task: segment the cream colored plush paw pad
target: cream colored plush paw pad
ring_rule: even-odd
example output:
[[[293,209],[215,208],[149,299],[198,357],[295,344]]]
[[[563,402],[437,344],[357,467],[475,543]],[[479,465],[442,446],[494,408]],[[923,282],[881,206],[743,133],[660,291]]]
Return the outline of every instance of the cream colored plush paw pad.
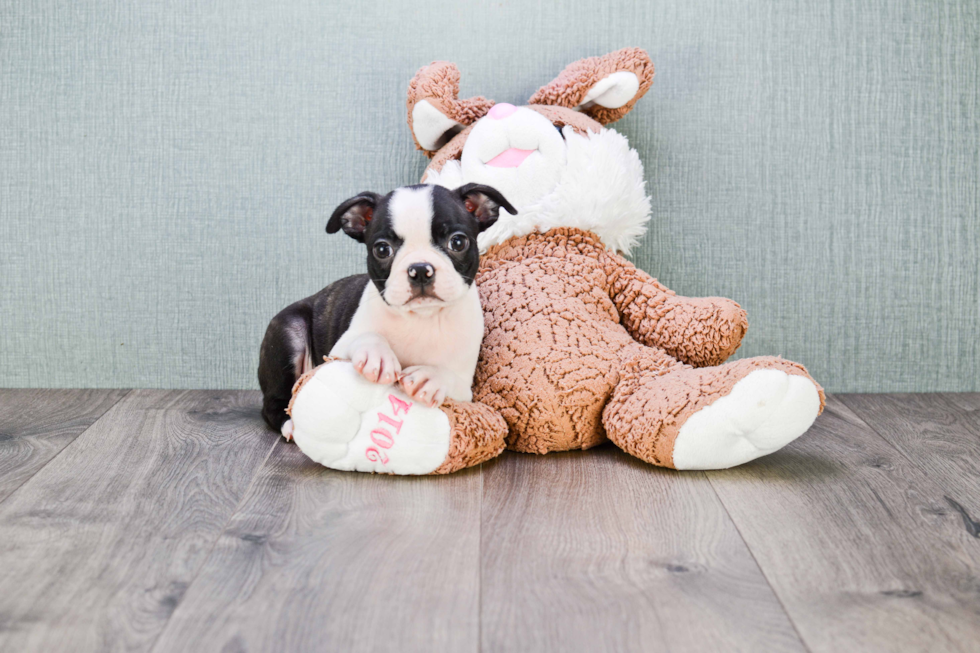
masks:
[[[369,383],[346,361],[337,361],[320,367],[298,392],[292,406],[293,440],[306,455],[320,464],[337,470],[402,474],[428,474],[443,463],[448,453],[451,436],[448,417],[441,410],[416,403],[395,386]]]
[[[673,461],[676,469],[722,469],[739,465],[776,451],[805,432],[812,424],[819,412],[820,400],[816,386],[808,378],[772,369],[763,369],[752,372],[736,383],[731,392],[693,414],[681,427],[674,444]]]

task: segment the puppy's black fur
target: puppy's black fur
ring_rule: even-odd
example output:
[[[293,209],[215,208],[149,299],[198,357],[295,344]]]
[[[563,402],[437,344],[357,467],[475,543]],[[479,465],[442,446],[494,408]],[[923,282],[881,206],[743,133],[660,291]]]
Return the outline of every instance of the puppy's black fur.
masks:
[[[315,294],[292,304],[281,311],[270,322],[261,346],[258,376],[263,396],[262,416],[272,429],[279,431],[288,418],[285,410],[290,400],[294,383],[307,368],[318,365],[347,330],[360,305],[367,283],[373,282],[382,296],[395,255],[403,241],[394,230],[389,208],[393,192],[383,196],[370,192],[361,193],[343,202],[332,214],[325,230],[331,234],[341,230],[367,246],[367,274],[354,275],[337,281]],[[432,243],[447,255],[457,272],[468,285],[472,283],[479,266],[478,234],[496,222],[501,206],[514,215],[518,211],[493,187],[475,184],[468,184],[452,191],[432,185]],[[467,239],[467,246],[459,251],[459,235]],[[378,250],[391,248],[387,256],[378,256]]]
[[[270,427],[278,432],[288,417],[285,411],[290,399],[294,383],[306,369],[307,364],[314,366],[320,363],[350,324],[369,279],[367,273],[340,279],[313,295],[291,304],[276,315],[269,324],[261,345],[258,376],[263,398],[262,416]]]

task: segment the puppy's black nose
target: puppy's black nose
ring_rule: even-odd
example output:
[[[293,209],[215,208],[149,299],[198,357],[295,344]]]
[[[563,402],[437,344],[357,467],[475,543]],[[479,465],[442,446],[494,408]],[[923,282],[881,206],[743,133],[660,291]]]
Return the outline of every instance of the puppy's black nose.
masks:
[[[433,266],[428,263],[417,263],[408,266],[407,271],[410,283],[422,287],[427,286],[433,282],[435,271]]]

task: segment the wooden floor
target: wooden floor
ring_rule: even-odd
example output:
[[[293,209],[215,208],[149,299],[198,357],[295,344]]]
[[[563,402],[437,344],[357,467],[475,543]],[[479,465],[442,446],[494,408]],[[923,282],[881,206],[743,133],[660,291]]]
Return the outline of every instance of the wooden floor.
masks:
[[[440,478],[399,478],[335,472],[321,468],[262,427],[257,392],[0,390],[0,651],[732,651],[979,651],[980,640],[980,395],[849,395],[833,397],[812,430],[783,451],[740,468],[712,473],[676,472],[645,465],[612,447],[540,457],[509,453],[479,468]]]

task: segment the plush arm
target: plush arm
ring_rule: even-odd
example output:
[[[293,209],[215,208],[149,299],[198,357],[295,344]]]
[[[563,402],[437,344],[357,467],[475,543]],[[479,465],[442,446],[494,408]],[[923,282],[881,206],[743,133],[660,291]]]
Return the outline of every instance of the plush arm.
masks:
[[[620,314],[622,323],[635,340],[643,344],[661,348],[679,360],[696,367],[720,365],[739,347],[748,325],[745,311],[734,301],[723,298],[690,298],[678,296],[621,256],[609,253],[610,295]]]

